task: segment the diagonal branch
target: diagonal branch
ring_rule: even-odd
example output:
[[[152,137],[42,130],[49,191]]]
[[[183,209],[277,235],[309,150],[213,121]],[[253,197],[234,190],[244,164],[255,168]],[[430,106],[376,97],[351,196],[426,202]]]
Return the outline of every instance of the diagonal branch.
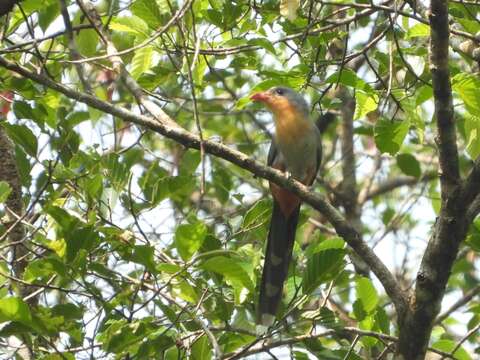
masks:
[[[379,279],[394,304],[398,314],[403,314],[407,305],[405,296],[391,273],[370,247],[362,240],[359,234],[334,207],[321,196],[312,192],[306,186],[275,169],[260,164],[243,153],[217,142],[209,140],[203,140],[205,152],[223,159],[249,171],[259,177],[268,180],[293,192],[304,201],[323,214],[333,226],[337,232],[369,266],[372,271]],[[154,131],[189,148],[199,149],[201,142],[199,137],[177,126],[171,126],[146,116],[136,114],[121,107],[116,106],[87,94],[78,92],[41,75],[30,71],[23,67],[0,57],[0,66],[59,92],[70,98],[75,99],[97,109]]]

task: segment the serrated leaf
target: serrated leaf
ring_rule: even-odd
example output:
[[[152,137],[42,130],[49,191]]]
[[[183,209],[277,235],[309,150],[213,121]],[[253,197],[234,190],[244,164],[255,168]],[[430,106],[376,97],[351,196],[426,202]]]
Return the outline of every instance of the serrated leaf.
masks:
[[[8,198],[12,190],[9,184],[5,181],[0,181],[0,204],[5,202]]]
[[[421,176],[421,171],[420,164],[415,157],[411,154],[404,153],[406,154],[399,154],[396,156],[397,164],[400,169],[404,174],[418,178]]]
[[[204,261],[200,266],[202,269],[214,272],[221,275],[225,277],[227,281],[231,283],[234,288],[239,286],[247,288],[251,293],[254,289],[254,285],[252,281],[244,267],[246,265],[251,266],[245,263],[243,265],[241,261],[234,258],[222,256],[215,256],[217,257],[210,258]]]
[[[344,261],[345,251],[342,249],[328,249],[316,253],[309,257],[307,261],[307,266],[303,276],[303,280],[302,285],[304,293],[309,293],[317,288],[321,284],[334,279],[342,270],[344,266]]]
[[[189,260],[195,252],[199,250],[203,243],[207,234],[207,228],[205,224],[201,222],[197,222],[193,224],[183,224],[178,226],[175,233],[175,240],[174,238],[175,245],[181,257],[185,260]]]
[[[268,221],[269,217],[271,213],[271,201],[264,199],[255,203],[246,213],[243,220],[242,227],[244,229],[257,225],[260,223]]]
[[[379,99],[377,94],[367,93],[358,89],[355,93],[356,105],[354,115],[354,120],[360,119],[364,117],[369,113],[377,109],[378,105]]]
[[[30,129],[23,125],[14,125],[3,123],[2,125],[5,129],[8,135],[13,142],[21,146],[27,153],[33,157],[36,157],[38,145],[36,137]]]
[[[378,295],[376,290],[369,278],[361,277],[356,280],[356,292],[357,300],[361,303],[362,307],[367,313],[371,313],[376,307],[378,303]]]
[[[379,150],[383,153],[388,153],[394,155],[399,151],[408,132],[409,128],[409,121],[405,120],[401,121],[389,120],[383,118],[378,120],[375,126],[374,131],[374,136],[376,145]]]
[[[143,20],[150,28],[155,29],[159,28],[162,25],[160,21],[161,17],[161,13],[156,1],[148,0],[136,0],[131,6],[130,8],[133,14],[137,17]]]
[[[137,79],[145,72],[150,69],[152,63],[153,49],[151,46],[146,46],[136,51],[131,64],[131,70],[130,72],[133,78]]]

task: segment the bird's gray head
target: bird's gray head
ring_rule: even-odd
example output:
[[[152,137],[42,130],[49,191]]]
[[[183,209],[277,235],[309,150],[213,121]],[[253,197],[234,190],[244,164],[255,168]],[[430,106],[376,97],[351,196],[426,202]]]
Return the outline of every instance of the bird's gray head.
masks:
[[[249,98],[254,101],[263,102],[268,108],[274,112],[289,110],[286,108],[290,108],[301,114],[307,118],[309,113],[309,108],[308,104],[302,96],[294,90],[288,87],[281,86],[273,87],[266,91],[256,93]]]

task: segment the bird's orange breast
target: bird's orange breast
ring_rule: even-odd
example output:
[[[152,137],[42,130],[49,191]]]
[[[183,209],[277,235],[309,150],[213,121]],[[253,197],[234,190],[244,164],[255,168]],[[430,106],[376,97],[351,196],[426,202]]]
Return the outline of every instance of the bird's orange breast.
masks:
[[[271,105],[271,109],[274,115],[274,118],[276,130],[276,136],[277,140],[283,143],[293,143],[306,134],[311,129],[311,125],[308,119],[305,119],[303,114],[299,112],[291,105],[287,99],[278,99]]]

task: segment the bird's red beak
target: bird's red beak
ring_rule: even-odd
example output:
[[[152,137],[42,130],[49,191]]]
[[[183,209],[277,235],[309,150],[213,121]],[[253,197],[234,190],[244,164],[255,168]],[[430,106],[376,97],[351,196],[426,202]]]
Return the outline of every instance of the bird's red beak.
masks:
[[[249,98],[253,101],[263,102],[267,102],[269,101],[271,97],[269,93],[267,92],[259,92],[254,94]]]

